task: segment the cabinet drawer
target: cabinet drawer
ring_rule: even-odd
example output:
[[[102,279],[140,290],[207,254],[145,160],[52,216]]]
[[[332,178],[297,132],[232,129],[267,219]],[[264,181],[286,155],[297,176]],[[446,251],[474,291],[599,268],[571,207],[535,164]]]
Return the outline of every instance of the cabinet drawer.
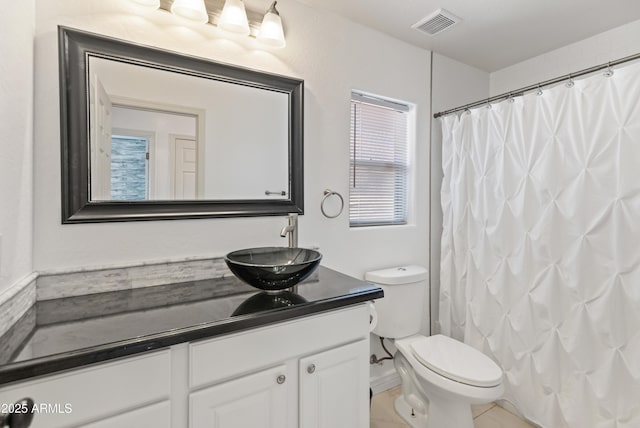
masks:
[[[75,426],[102,419],[148,404],[168,399],[170,392],[170,353],[169,349],[136,357],[126,358],[73,371],[13,385],[0,389],[0,403],[12,403],[24,397],[31,397],[37,404],[47,405],[50,409],[35,414],[31,428],[51,428]]]
[[[369,310],[366,303],[349,308],[294,320],[244,332],[192,343],[189,350],[190,365],[189,384],[192,389],[224,380],[233,376],[273,365],[287,359],[368,337],[369,333]]]

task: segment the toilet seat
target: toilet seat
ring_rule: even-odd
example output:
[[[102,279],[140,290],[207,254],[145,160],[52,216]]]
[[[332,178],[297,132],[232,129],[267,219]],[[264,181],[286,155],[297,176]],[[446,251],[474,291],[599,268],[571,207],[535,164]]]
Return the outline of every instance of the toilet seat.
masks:
[[[502,383],[502,371],[496,363],[479,351],[461,342],[443,335],[435,335],[428,337],[419,337],[412,341],[409,346],[412,354],[420,364],[436,373],[451,380],[472,386],[483,387],[494,387]]]

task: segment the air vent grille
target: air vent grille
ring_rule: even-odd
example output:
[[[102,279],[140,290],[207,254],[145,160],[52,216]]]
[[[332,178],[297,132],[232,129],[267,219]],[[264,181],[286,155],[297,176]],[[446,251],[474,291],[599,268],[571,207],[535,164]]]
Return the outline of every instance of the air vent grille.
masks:
[[[433,13],[413,25],[412,28],[432,36],[437,34],[462,21],[461,19],[445,9],[440,9]]]

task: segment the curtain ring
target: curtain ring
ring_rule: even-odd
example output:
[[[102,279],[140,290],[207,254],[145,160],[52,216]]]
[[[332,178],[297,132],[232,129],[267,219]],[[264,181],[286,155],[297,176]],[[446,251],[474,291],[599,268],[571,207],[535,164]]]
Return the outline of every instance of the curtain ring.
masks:
[[[569,79],[567,83],[564,85],[568,88],[572,88],[575,84],[575,83],[572,78],[572,76],[573,75],[569,74]]]
[[[341,194],[335,191],[328,189],[324,189],[324,195],[321,201],[320,207],[323,215],[328,218],[335,218],[339,216],[343,212],[344,206],[344,200]],[[324,206],[326,201],[329,197],[335,195],[340,199],[340,208],[336,215],[330,215],[326,213]]]
[[[536,95],[540,96],[543,95],[543,92],[540,86],[541,85],[538,85],[538,89],[536,93]]]
[[[606,77],[610,77],[613,76],[614,72],[611,68],[611,62],[608,62],[607,64],[607,68],[605,72],[602,74]]]

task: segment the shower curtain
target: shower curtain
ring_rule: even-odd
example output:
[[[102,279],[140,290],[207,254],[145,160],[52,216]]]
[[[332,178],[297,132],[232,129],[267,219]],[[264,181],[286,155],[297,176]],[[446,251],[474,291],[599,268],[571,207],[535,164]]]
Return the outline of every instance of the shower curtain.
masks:
[[[443,333],[470,344],[494,359],[504,369],[505,399],[531,421],[545,428],[640,428],[640,63],[616,69],[611,77],[599,73],[588,78],[443,118],[443,180],[442,191],[443,223],[439,325]]]

